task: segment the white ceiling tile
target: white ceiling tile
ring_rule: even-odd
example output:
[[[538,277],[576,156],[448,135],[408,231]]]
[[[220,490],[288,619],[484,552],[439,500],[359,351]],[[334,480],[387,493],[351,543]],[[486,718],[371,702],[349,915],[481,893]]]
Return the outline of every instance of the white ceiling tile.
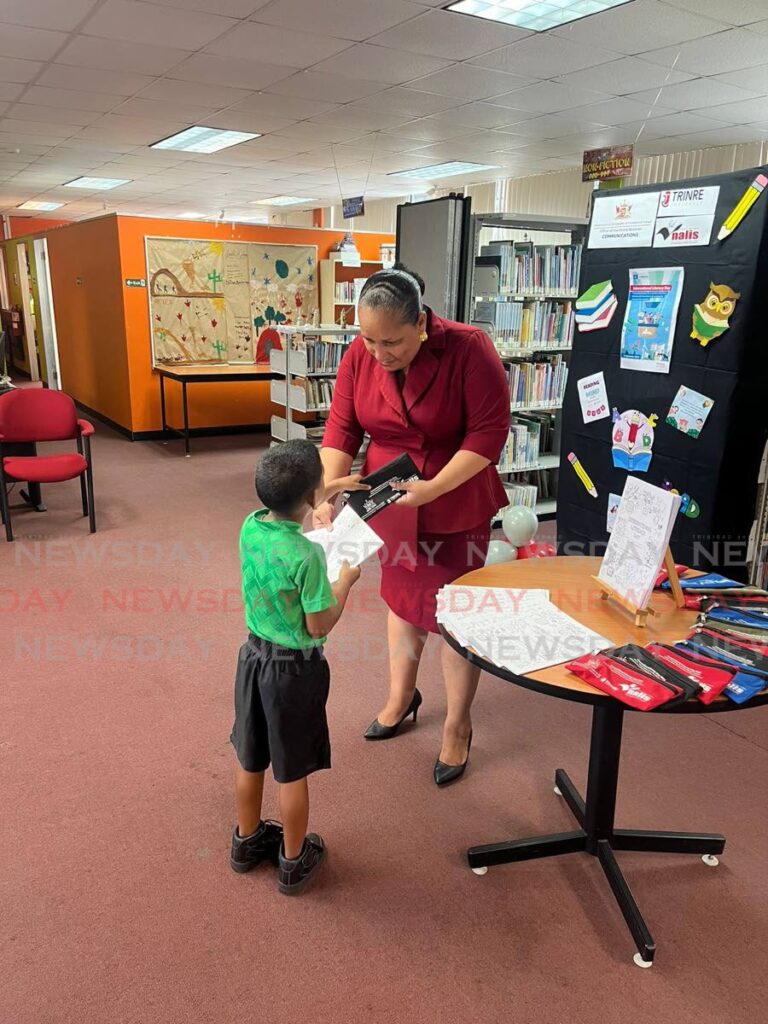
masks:
[[[340,75],[323,74],[312,71],[305,71],[294,75],[269,87],[270,93],[312,100],[316,99],[339,103],[346,103],[380,91],[386,87],[386,83],[358,80]]]
[[[187,11],[198,11],[222,15],[234,18],[246,18],[269,4],[272,0],[152,0],[157,4]]]
[[[476,67],[466,64],[454,66],[420,79],[410,87],[420,91],[458,97],[465,101],[490,98],[509,93],[513,90],[528,85],[533,81],[530,77],[511,74]]]
[[[262,114],[294,120],[303,120],[325,112],[340,109],[338,104],[327,102],[276,95],[271,93],[259,92],[231,108],[229,113],[234,114],[242,111],[251,114]]]
[[[469,63],[482,67],[527,75],[541,79],[549,78],[601,64],[617,58],[621,54],[580,42],[576,42],[547,33],[537,33],[521,41],[474,58]]]
[[[743,102],[755,98],[755,92],[745,90],[715,79],[701,77],[688,82],[666,87],[662,90],[659,102],[669,109],[680,111],[708,108],[721,104]],[[631,98],[646,104],[652,104],[659,91],[651,89],[633,94]]]
[[[54,89],[88,91],[126,97],[133,94],[150,84],[153,80],[151,76],[125,72],[70,66],[58,63],[48,65],[37,80],[37,85]]]
[[[614,97],[595,104],[582,105],[578,107],[578,118],[605,125],[621,125],[629,121],[667,115],[674,112],[671,108],[658,105],[652,106],[652,101],[642,102],[636,99],[624,97]]]
[[[6,102],[17,99],[23,90],[23,84],[17,83],[10,83],[0,82],[0,101]]]
[[[394,127],[403,123],[405,118],[402,114],[383,111],[376,111],[350,105],[344,106],[315,116],[311,119],[320,124],[329,124],[374,131]]]
[[[32,28],[9,24],[0,24],[0,56],[6,57],[39,60],[47,60],[51,58],[67,39],[66,33],[37,28]],[[0,17],[2,17],[2,7],[0,7]]]
[[[196,104],[213,109],[228,107],[246,98],[249,94],[248,90],[204,83],[196,83],[168,78],[162,78],[155,81],[141,92],[141,98],[164,100],[186,104]]]
[[[343,52],[316,65],[315,70],[320,73],[341,74],[351,78],[383,82],[396,85],[441,69],[449,66],[449,61],[439,58],[401,52],[367,44],[356,44]]]
[[[95,44],[93,38],[85,35],[78,35],[56,56],[57,63],[75,66],[120,71],[126,71],[150,75],[162,75],[188,55],[185,50],[163,46],[144,45],[120,40],[103,40]]]
[[[552,31],[555,35],[588,45],[594,45],[626,54],[636,54],[654,48],[654,44],[660,41],[670,44],[675,44],[724,30],[727,17],[716,20],[707,19],[672,7],[667,3],[656,0],[634,0],[623,5],[557,28]]]
[[[386,89],[366,98],[356,101],[353,106],[376,110],[385,113],[390,112],[414,117],[421,116],[457,107],[462,101],[456,97],[443,96],[400,87]]]
[[[566,113],[551,113],[510,125],[508,129],[499,129],[495,134],[509,134],[528,137],[534,139],[554,139],[573,134],[575,127],[588,131],[600,131],[606,126],[602,123],[596,123],[579,117],[577,122],[573,116]]]
[[[91,124],[101,116],[102,112],[26,103],[15,103],[11,110],[10,116],[18,120],[24,120],[57,124],[68,128],[67,134],[73,134],[76,127]]]
[[[706,132],[688,134],[678,140],[680,148],[684,149],[713,147],[753,142],[764,142],[768,140],[768,124],[761,126],[753,123],[752,125],[722,126]]]
[[[35,61],[10,59],[4,57],[0,62],[0,82],[4,82],[27,83],[39,73],[40,69],[44,67],[43,63]]]
[[[506,95],[494,97],[492,102],[496,105],[508,106],[515,109],[532,111],[542,113],[553,113],[581,105],[603,101],[608,98],[605,93],[572,85],[566,85],[551,81],[544,81],[513,91]]]
[[[448,141],[463,136],[467,136],[473,133],[472,128],[455,124],[451,125],[443,121],[434,122],[430,117],[410,122],[396,129],[392,129],[382,133],[388,137],[406,142],[413,141],[415,147],[420,142],[424,143]]]
[[[722,123],[713,118],[709,118],[693,112],[679,112],[669,115],[649,120],[643,129],[642,136],[649,139],[684,135],[696,132],[702,132],[717,129]],[[643,122],[630,122],[625,125],[626,130],[639,130]],[[682,144],[681,150],[686,147]]]
[[[673,70],[650,63],[646,60],[632,57],[625,57],[609,63],[560,76],[557,81],[566,85],[592,89],[616,95],[623,95],[650,88],[658,88],[665,83],[672,84],[690,79],[691,75],[677,67]]]
[[[232,109],[214,114],[211,119],[214,123],[210,127],[253,133],[261,135],[270,132],[276,132],[295,124],[295,118],[280,118],[250,111]]]
[[[210,116],[210,110],[201,104],[185,103],[148,99],[141,97],[136,97],[123,101],[113,112],[124,117],[140,117],[146,119],[156,118],[160,119],[165,118],[178,122],[187,122],[187,125],[194,123],[204,123],[205,119]]]
[[[308,121],[298,122],[279,132],[274,134],[274,138],[294,140],[305,145],[308,151],[317,145],[348,142],[359,137],[364,130],[347,128],[334,125],[318,124]]]
[[[476,129],[485,128],[489,129],[503,127],[517,119],[510,114],[509,108],[504,107],[484,102],[476,102],[463,105],[443,113],[443,117],[450,118],[457,124],[470,126]]]
[[[368,42],[385,47],[458,60],[463,60],[524,38],[531,34],[524,30],[505,25],[441,10],[432,10],[372,38]]]
[[[182,14],[177,10],[138,0],[106,0],[87,21],[81,30],[85,35],[151,45],[159,39],[172,40],[175,47],[184,50],[197,50],[239,24],[235,20],[205,13],[186,11]]]
[[[272,64],[250,59],[228,58],[208,53],[197,53],[189,57],[171,71],[168,76],[173,79],[242,88],[248,90],[261,89],[293,74],[294,70],[283,65]]]
[[[724,7],[722,0],[666,0],[671,6],[689,12],[718,20],[726,21],[730,24],[738,26],[745,25],[765,17],[766,7],[765,0],[728,0],[727,7]]]
[[[729,103],[710,106],[706,111],[707,115],[717,120],[730,125],[762,123],[768,120],[768,96],[739,101],[735,103]]]
[[[298,69],[307,67],[344,50],[351,44],[347,40],[250,22],[238,23],[236,30],[217,40],[206,47],[206,52],[217,54],[227,57],[253,58],[255,54],[274,55],[278,63]]]
[[[253,20],[291,29],[299,25],[303,31],[327,34],[341,38],[360,41],[418,15],[424,8],[415,3],[398,0],[376,0],[376,2],[362,3],[358,0],[324,0],[320,3],[303,0],[276,0],[253,16]]]
[[[712,80],[718,82],[723,82],[751,91],[761,95],[768,94],[768,63],[762,65],[717,75]]]
[[[602,127],[586,132],[579,131],[572,135],[562,137],[558,139],[565,152],[573,149],[586,150],[605,146],[620,145],[634,142],[637,132],[636,130],[632,131],[622,127]]]
[[[669,46],[644,53],[644,60],[670,68],[676,60],[675,69],[702,75],[712,76],[727,72],[738,71],[747,67],[765,64],[768,51],[765,37],[744,29],[733,29],[717,35],[675,46]]]
[[[99,141],[117,141],[130,143],[134,146],[148,146],[153,142],[189,127],[186,121],[176,122],[161,120],[149,123],[137,118],[110,114],[79,132],[81,138],[95,139]]]
[[[77,126],[53,122],[49,122],[33,119],[25,113],[24,118],[20,119],[7,117],[0,120],[0,133],[22,136],[31,135],[59,140],[74,134],[77,130]]]
[[[767,19],[751,24],[747,27],[749,32],[756,32],[763,35],[768,35],[768,19]],[[765,13],[768,13],[768,6],[767,4]]]
[[[88,110],[102,113],[109,110],[123,101],[123,97],[100,92],[92,92],[80,90],[61,89],[38,86],[34,86],[27,89],[23,98],[25,103],[61,107],[69,107],[81,110]]]
[[[74,29],[96,4],[98,0],[67,0],[63,3],[58,0],[3,0],[0,14],[2,21],[13,24],[35,27],[68,31]]]

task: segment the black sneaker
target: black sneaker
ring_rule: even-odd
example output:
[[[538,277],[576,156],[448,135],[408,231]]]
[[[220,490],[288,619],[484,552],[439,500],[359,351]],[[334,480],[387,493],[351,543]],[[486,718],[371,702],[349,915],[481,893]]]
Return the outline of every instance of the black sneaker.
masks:
[[[245,838],[241,838],[236,827],[233,834],[230,863],[233,870],[239,873],[246,873],[266,859],[277,867],[283,836],[283,829],[280,823],[273,821],[261,821],[259,827],[256,832]]]
[[[293,895],[301,892],[321,865],[325,855],[325,847],[322,838],[314,833],[307,833],[301,853],[295,860],[290,860],[284,857],[282,843],[280,848],[279,859],[278,889],[284,894]]]

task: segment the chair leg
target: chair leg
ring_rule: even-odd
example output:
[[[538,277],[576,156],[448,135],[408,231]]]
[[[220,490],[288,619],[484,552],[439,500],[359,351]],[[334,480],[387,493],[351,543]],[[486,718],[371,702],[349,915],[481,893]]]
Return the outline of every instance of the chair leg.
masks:
[[[10,510],[7,494],[6,485],[6,478],[2,466],[2,461],[0,458],[0,509],[2,512],[2,517],[5,528],[6,538],[7,542],[12,542],[14,538],[12,532]]]
[[[96,524],[93,488],[92,467],[91,469],[90,458],[88,462],[88,467],[85,474],[87,495],[87,500],[90,528],[92,534],[96,532]]]
[[[80,477],[80,483],[83,515],[84,517],[88,515],[88,504],[85,474],[83,473]],[[80,455],[84,455],[83,448],[83,442],[82,437],[77,437],[77,448]]]

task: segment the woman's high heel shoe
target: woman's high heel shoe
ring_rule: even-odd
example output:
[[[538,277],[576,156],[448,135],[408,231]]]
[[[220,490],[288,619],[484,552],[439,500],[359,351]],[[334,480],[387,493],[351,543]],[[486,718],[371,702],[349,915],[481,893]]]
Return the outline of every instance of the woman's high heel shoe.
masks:
[[[439,786],[443,786],[460,778],[464,773],[468,763],[470,749],[472,742],[472,732],[470,732],[467,749],[467,755],[465,761],[459,765],[449,765],[442,762],[438,758],[434,767],[434,781]]]
[[[422,703],[422,696],[417,688],[415,689],[413,697],[407,709],[398,722],[391,726],[382,725],[376,717],[364,734],[364,738],[368,740],[382,740],[391,738],[395,736],[403,722],[411,715],[413,715],[413,722],[416,723],[418,710]]]

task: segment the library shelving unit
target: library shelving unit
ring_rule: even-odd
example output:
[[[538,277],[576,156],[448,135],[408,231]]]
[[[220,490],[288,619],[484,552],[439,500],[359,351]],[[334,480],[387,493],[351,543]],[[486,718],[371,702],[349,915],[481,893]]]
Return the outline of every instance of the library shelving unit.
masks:
[[[355,328],[343,329],[331,324],[318,326],[282,326],[277,328],[282,348],[270,351],[270,368],[279,378],[270,382],[270,401],[283,408],[283,414],[271,416],[272,445],[294,438],[308,438],[320,444],[323,435],[325,418],[330,408],[334,384],[340,360],[357,333]],[[294,420],[293,413],[305,414],[301,422]]]
[[[382,261],[362,260],[356,265],[345,265],[342,258],[351,254],[340,252],[332,252],[330,258],[320,261],[320,310],[323,323],[337,324],[344,309],[351,310],[346,321],[351,324],[356,321],[356,308],[360,290],[369,276],[383,268]]]
[[[533,508],[540,519],[556,515],[562,404],[568,370],[568,359],[573,343],[575,301],[577,297],[582,249],[587,220],[504,213],[472,216],[468,243],[473,254],[465,298],[466,320],[488,332],[507,368],[510,390],[510,435],[499,466],[511,504],[522,504]]]

